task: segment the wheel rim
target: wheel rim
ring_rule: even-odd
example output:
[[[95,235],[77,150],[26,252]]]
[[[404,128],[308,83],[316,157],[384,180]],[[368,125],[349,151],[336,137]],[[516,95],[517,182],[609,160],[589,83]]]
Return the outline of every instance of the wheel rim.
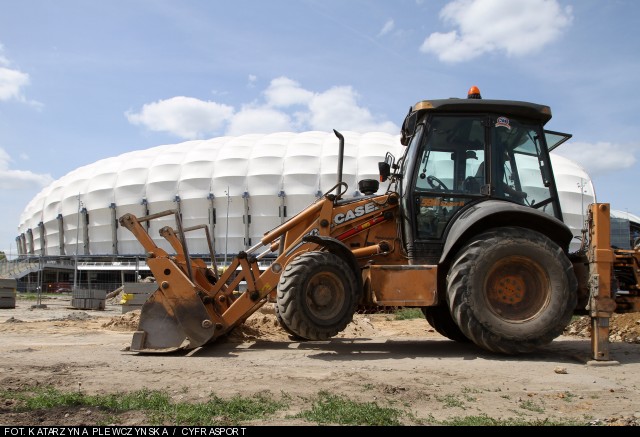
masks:
[[[343,283],[339,276],[330,272],[321,272],[313,276],[307,284],[306,297],[307,308],[314,317],[321,320],[329,320],[339,315],[346,297]]]
[[[550,280],[544,269],[540,265],[529,258],[520,256],[509,256],[497,262],[489,272],[485,285],[487,303],[492,312],[501,318],[515,322],[522,322],[532,319],[544,309],[550,300],[551,291]]]

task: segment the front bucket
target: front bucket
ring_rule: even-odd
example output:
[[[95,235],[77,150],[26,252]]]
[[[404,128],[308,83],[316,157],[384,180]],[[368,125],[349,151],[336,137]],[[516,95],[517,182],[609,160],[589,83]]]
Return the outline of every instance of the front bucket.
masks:
[[[193,349],[201,346],[212,340],[217,330],[206,308],[193,289],[188,293],[176,294],[170,290],[160,288],[153,293],[142,307],[138,329],[133,336],[130,350],[135,352],[156,353],[166,353],[184,349]]]

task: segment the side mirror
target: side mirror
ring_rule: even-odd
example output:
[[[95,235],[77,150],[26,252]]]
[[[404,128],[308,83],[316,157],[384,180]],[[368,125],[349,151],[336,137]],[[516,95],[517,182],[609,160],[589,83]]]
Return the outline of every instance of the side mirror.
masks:
[[[388,179],[391,174],[391,169],[394,164],[395,160],[394,156],[388,151],[385,156],[385,160],[378,163],[379,171],[379,181],[384,182]]]
[[[379,171],[379,180],[380,182],[384,182],[387,180],[391,173],[391,169],[389,163],[385,162],[380,162],[378,163]]]

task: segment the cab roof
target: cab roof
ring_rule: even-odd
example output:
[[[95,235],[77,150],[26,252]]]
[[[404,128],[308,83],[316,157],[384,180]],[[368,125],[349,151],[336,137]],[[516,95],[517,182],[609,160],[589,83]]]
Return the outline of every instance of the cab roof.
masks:
[[[448,99],[421,100],[412,107],[410,112],[447,113],[468,113],[489,112],[499,114],[497,115],[524,117],[530,119],[546,124],[552,117],[551,110],[549,106],[529,102],[505,100],[475,99],[469,99],[452,98]]]

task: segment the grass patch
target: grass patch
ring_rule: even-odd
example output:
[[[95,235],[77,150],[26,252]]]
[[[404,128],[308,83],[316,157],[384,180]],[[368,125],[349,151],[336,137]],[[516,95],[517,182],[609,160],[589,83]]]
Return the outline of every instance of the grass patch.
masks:
[[[17,411],[30,411],[63,407],[86,407],[99,408],[108,413],[115,414],[127,411],[143,411],[147,416],[151,424],[196,425],[237,425],[247,421],[266,418],[287,407],[285,403],[274,400],[271,396],[257,394],[249,398],[236,396],[226,400],[212,394],[206,402],[197,403],[181,402],[173,402],[167,393],[160,391],[142,390],[129,393],[121,393],[102,395],[87,395],[81,392],[62,392],[53,388],[34,388],[29,391],[19,392],[0,391],[0,400],[13,399],[18,400]]]
[[[65,392],[52,388],[33,387],[22,391],[0,390],[0,404],[12,405],[9,409],[18,412],[43,411],[62,407],[71,408],[90,408],[104,414],[98,421],[104,424],[118,424],[118,415],[127,412],[141,412],[149,425],[218,426],[242,425],[246,423],[269,419],[279,411],[285,411],[290,408],[291,396],[283,392],[278,400],[271,393],[259,394],[248,397],[235,396],[225,400],[213,394],[204,402],[174,402],[168,393],[162,391],[142,390],[132,392],[98,395],[89,395],[82,392]],[[547,419],[527,420],[521,418],[495,419],[483,414],[476,416],[458,417],[445,420],[437,420],[431,415],[425,418],[416,417],[409,403],[404,404],[404,408],[383,407],[374,402],[361,402],[323,391],[311,400],[311,407],[292,416],[286,416],[287,419],[300,419],[320,425],[395,426],[410,424],[453,426],[585,426],[583,422],[570,420],[556,421]],[[465,407],[456,396],[445,396],[437,399],[449,407]],[[541,408],[529,401],[520,403],[521,408],[542,412]]]
[[[583,423],[573,422],[558,422],[546,419],[540,420],[535,420],[531,421],[522,419],[495,419],[485,415],[480,415],[478,416],[470,416],[452,419],[438,422],[438,425],[449,426],[583,426]]]
[[[207,402],[194,404],[182,403],[174,404],[170,410],[166,412],[160,411],[158,418],[164,421],[169,418],[170,422],[180,425],[216,424],[229,425],[240,424],[247,421],[267,418],[286,406],[284,404],[273,400],[263,395],[258,394],[248,398],[237,396],[225,400],[212,394]]]
[[[342,396],[331,394],[322,390],[313,401],[311,409],[298,413],[295,417],[319,424],[359,425],[374,426],[396,426],[400,425],[399,419],[405,414],[403,411],[391,408],[380,407],[376,402],[358,402],[350,400]]]
[[[86,395],[81,392],[62,392],[56,389],[50,388],[36,389],[30,394],[23,398],[25,410],[31,410],[46,409],[63,406],[76,406],[99,407],[112,411],[143,410],[152,411],[164,408],[170,404],[170,400],[167,394],[161,392],[144,390],[122,394],[94,395]]]
[[[544,413],[544,408],[538,405],[534,402],[531,400],[525,400],[520,403],[520,408],[534,412],[540,413]]]
[[[420,308],[400,308],[394,312],[395,320],[404,320],[417,319],[421,318],[424,319],[424,315]]]
[[[37,300],[38,298],[38,294],[34,292],[22,293],[21,291],[20,293],[16,293],[16,298],[30,301]],[[61,296],[65,296],[65,294],[59,294],[61,293],[56,294],[52,293],[41,293],[40,296],[42,298],[49,298]],[[67,296],[69,295],[68,293]]]
[[[30,301],[37,300],[38,296],[36,293],[18,293],[16,295],[18,299],[21,299]],[[45,297],[44,293],[43,295],[42,293],[41,297]]]
[[[463,386],[462,391],[462,393],[475,393],[477,394],[482,392],[480,389],[467,387],[468,386]]]
[[[452,407],[466,408],[464,402],[463,402],[454,395],[448,394],[450,395],[440,396],[436,396],[436,399],[441,402],[442,402],[445,408],[454,408]]]

